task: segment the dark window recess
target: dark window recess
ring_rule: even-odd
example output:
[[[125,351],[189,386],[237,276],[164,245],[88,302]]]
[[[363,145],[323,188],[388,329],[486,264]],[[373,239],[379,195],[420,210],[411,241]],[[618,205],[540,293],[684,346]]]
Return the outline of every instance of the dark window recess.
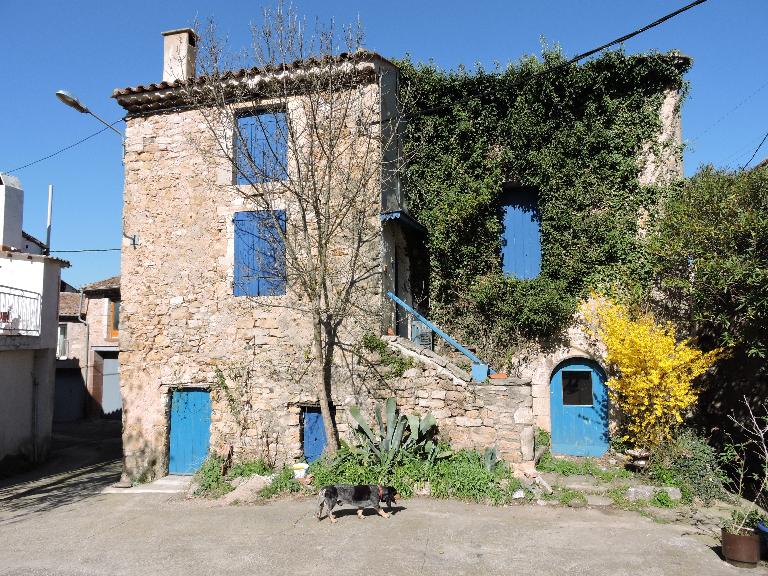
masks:
[[[285,255],[284,236],[286,228],[285,210],[274,211],[252,211],[236,213],[234,219],[234,281],[233,292],[235,296],[273,296],[285,294],[286,287],[285,272]]]
[[[282,112],[269,112],[265,111],[238,116],[235,138],[236,183],[241,185],[246,184],[267,182],[287,179],[287,132],[286,114]]]
[[[563,405],[568,405],[589,406],[593,405],[592,384],[592,373],[587,371],[563,371],[562,375],[563,397]]]

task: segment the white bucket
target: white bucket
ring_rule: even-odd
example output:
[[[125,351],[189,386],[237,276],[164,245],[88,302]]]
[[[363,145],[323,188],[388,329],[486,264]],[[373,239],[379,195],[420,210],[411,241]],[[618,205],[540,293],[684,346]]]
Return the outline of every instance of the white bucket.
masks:
[[[294,473],[294,477],[298,479],[306,477],[306,472],[309,466],[308,464],[304,463],[296,463],[292,467]]]

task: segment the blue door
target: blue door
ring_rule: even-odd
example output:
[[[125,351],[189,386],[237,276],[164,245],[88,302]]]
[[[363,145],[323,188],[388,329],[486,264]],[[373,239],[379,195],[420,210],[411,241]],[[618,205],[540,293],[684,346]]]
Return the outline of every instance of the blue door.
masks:
[[[175,390],[172,395],[170,429],[169,474],[193,474],[201,465],[208,455],[210,436],[211,410],[210,393],[206,390],[191,390]]]
[[[550,385],[552,446],[553,453],[579,456],[601,456],[608,450],[608,400],[604,373],[596,363],[585,359],[571,359],[560,364],[554,373]]]
[[[526,188],[517,188],[506,192],[502,198],[502,222],[503,230],[501,241],[502,270],[505,275],[512,276],[522,279],[532,279],[539,275],[541,268],[541,243],[540,230],[541,220],[538,203],[538,195],[534,189]]]
[[[303,408],[303,432],[302,443],[305,458],[307,462],[312,462],[316,460],[321,456],[326,444],[326,433],[320,409],[312,407]]]

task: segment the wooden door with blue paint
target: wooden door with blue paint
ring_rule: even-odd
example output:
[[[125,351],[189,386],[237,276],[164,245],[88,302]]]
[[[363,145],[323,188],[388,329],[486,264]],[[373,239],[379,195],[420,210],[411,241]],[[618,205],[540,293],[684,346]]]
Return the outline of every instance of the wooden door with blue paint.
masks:
[[[326,433],[320,409],[315,407],[305,407],[302,412],[303,416],[303,432],[302,443],[305,458],[307,462],[313,462],[321,456],[326,445]]]
[[[208,390],[188,389],[180,389],[172,392],[169,443],[169,474],[193,474],[202,464],[208,455],[210,438],[211,408],[210,394]]]
[[[608,429],[608,399],[604,373],[597,363],[579,357],[561,363],[554,372],[550,384],[552,449],[553,453],[580,456],[601,456],[607,451],[609,442]]]
[[[530,279],[535,278],[540,274],[542,254],[541,249],[541,218],[538,203],[538,195],[535,189],[529,188],[509,188],[502,196],[501,204],[502,218],[501,253],[503,274],[521,279]]]

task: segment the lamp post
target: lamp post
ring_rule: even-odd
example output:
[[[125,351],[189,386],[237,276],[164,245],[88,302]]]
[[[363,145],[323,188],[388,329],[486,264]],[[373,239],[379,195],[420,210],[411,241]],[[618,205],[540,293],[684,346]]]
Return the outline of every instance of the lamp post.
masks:
[[[113,126],[91,111],[74,96],[68,92],[60,89],[56,94],[60,101],[81,113],[86,113],[91,115],[103,124],[115,132],[122,138],[122,133]]]

